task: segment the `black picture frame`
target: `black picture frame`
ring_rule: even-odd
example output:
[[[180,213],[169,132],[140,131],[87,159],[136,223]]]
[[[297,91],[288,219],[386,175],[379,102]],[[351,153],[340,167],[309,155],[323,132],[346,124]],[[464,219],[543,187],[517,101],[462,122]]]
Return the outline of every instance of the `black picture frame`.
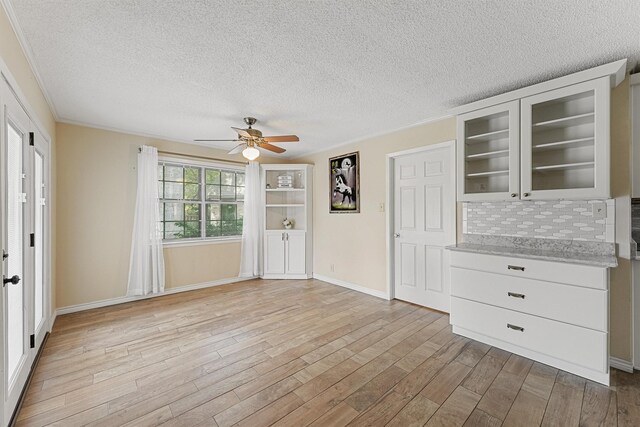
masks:
[[[330,178],[329,199],[330,213],[360,213],[359,164],[359,151],[329,158],[329,174]]]

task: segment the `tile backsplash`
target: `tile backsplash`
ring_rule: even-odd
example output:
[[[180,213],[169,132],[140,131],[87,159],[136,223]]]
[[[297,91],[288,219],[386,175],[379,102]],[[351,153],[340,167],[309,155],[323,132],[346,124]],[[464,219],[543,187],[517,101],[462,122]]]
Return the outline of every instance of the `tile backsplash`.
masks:
[[[482,234],[500,236],[508,236],[607,242],[613,242],[615,238],[614,224],[615,212],[615,206],[614,200],[594,200],[531,201],[469,202],[463,204],[463,232],[469,234]]]

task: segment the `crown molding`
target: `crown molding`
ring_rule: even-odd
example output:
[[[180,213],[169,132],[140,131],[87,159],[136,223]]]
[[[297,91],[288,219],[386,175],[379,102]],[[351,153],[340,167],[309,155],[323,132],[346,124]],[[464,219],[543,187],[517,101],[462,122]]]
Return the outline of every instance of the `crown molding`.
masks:
[[[0,0],[20,45],[28,63],[35,77],[37,83],[47,103],[55,121],[59,121],[59,115],[51,97],[44,84],[41,76],[35,64],[34,56],[30,46],[18,22],[17,16],[12,5],[11,0]]]

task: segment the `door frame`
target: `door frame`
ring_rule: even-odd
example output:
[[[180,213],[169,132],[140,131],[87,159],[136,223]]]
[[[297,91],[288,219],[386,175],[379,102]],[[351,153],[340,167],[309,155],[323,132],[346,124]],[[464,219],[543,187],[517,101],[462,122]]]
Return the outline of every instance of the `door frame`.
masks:
[[[454,192],[457,187],[456,143],[455,139],[447,141],[391,153],[386,153],[386,169],[385,167],[386,187],[386,232],[387,284],[386,289],[387,299],[391,300],[395,298],[395,256],[394,251],[393,238],[395,206],[394,190],[395,182],[394,178],[396,158],[402,156],[409,154],[423,153],[444,148],[450,148],[451,174]],[[457,225],[457,195],[454,193],[454,204],[453,208],[455,225],[452,238],[456,241]]]
[[[26,113],[32,125],[42,137],[46,149],[45,170],[45,177],[47,184],[47,203],[45,207],[45,240],[44,245],[45,257],[48,261],[45,267],[44,273],[48,285],[45,290],[47,298],[45,307],[48,323],[45,327],[47,332],[51,331],[56,315],[53,306],[53,286],[52,237],[52,196],[53,192],[51,146],[52,140],[43,123],[35,112],[37,112],[30,103],[2,57],[0,57],[0,84],[6,84],[12,94]],[[4,337],[3,332],[5,327],[3,317],[0,315],[0,366],[4,366]],[[5,397],[4,393],[5,375],[4,369],[0,369],[0,408],[4,409]],[[0,426],[8,425],[13,414],[7,414],[0,410]],[[4,294],[0,291],[0,307],[4,302]],[[32,348],[34,361],[37,354]],[[0,124],[0,131],[4,131],[4,126]],[[56,111],[47,104],[51,111]]]

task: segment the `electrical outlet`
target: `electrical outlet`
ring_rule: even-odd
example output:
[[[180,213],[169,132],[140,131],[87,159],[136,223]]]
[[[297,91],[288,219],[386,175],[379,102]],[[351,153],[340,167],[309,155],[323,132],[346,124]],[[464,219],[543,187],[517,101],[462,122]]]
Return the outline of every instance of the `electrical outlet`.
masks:
[[[602,219],[606,218],[606,203],[601,201],[596,201],[598,202],[591,203],[592,213],[594,219]]]
[[[333,272],[334,272],[334,264],[332,264],[334,263],[330,264],[330,271]]]

